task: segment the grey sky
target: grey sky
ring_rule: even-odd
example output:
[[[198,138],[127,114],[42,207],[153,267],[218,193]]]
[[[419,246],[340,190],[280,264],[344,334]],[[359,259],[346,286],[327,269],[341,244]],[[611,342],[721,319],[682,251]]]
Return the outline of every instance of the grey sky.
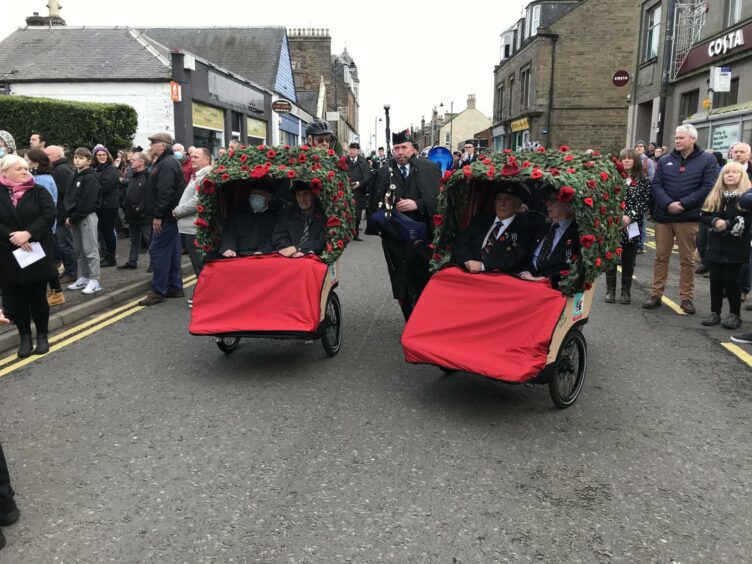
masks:
[[[443,102],[448,110],[451,100],[456,111],[464,109],[468,93],[476,94],[478,109],[491,117],[493,94],[493,67],[499,60],[500,47],[499,34],[516,22],[528,0],[499,0],[471,5],[461,3],[388,1],[377,3],[354,2],[349,5],[306,1],[294,0],[278,3],[270,2],[217,0],[207,3],[176,3],[135,0],[118,4],[80,0],[62,0],[62,16],[70,26],[275,26],[329,28],[334,51],[338,53],[346,46],[357,65],[361,82],[360,113],[361,145],[366,148],[374,128],[374,118],[383,116],[383,103],[391,104],[392,130],[419,125],[421,116],[430,119],[432,108]],[[0,40],[25,23],[25,17],[36,11],[43,15],[47,13],[46,0],[2,1],[2,17],[0,21]],[[379,145],[384,143],[384,130],[381,122],[378,132]],[[206,6],[204,11],[193,6]]]

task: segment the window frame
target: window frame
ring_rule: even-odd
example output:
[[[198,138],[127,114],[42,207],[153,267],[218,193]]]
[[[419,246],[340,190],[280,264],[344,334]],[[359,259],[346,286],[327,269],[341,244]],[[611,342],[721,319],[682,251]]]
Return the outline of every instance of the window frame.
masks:
[[[530,101],[531,79],[532,75],[531,70],[531,66],[527,65],[520,70],[520,91],[521,110],[527,110],[530,106]]]
[[[642,52],[642,61],[646,62],[657,58],[660,50],[660,36],[663,14],[662,3],[658,2],[646,10],[645,17],[644,42]],[[655,14],[659,15],[656,22],[655,19]]]
[[[732,26],[736,24],[742,20],[743,0],[727,0],[726,5],[726,26]]]
[[[690,116],[695,114],[699,111],[700,103],[700,88],[695,89],[680,93],[678,119],[677,123],[680,124]],[[690,106],[689,102],[695,96],[696,100],[694,104],[694,109],[691,111],[687,111],[688,106]]]

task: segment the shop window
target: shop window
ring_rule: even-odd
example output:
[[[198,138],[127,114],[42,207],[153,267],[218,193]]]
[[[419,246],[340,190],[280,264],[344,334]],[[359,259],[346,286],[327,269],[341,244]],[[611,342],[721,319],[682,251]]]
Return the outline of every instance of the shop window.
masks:
[[[646,11],[645,26],[645,33],[643,51],[643,60],[646,61],[657,57],[660,39],[661,25],[661,4],[659,3]]]
[[[678,123],[682,123],[686,118],[698,112],[699,106],[699,89],[681,94],[679,109],[679,116]]]
[[[730,92],[713,92],[713,108],[719,108],[734,105],[738,103],[738,98],[739,78],[735,78],[731,80]]]
[[[742,6],[743,0],[727,0],[727,25],[730,26],[734,25],[741,20],[742,12]]]

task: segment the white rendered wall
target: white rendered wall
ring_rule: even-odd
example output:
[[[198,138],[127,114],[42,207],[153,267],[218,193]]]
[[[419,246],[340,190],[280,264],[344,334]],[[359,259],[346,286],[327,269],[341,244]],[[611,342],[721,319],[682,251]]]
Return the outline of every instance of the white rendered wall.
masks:
[[[105,82],[101,83],[87,82],[72,83],[11,83],[11,94],[76,101],[126,104],[132,106],[138,114],[138,123],[134,144],[148,149],[148,136],[165,130],[174,136],[174,104],[171,99],[169,82],[157,83],[135,82]]]

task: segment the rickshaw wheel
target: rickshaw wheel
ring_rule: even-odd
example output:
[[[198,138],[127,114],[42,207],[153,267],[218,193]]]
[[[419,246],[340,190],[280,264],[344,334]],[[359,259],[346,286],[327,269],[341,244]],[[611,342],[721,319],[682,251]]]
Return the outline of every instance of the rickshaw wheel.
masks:
[[[218,347],[221,351],[225,353],[229,353],[235,350],[239,345],[240,341],[240,337],[215,337],[215,341]]]
[[[551,399],[559,409],[565,409],[574,404],[580,393],[584,383],[587,365],[587,345],[584,337],[579,329],[573,329],[566,336],[559,350],[553,373],[549,382],[549,391]]]
[[[327,355],[331,357],[337,354],[341,345],[341,308],[339,298],[335,292],[331,291],[326,304],[325,318],[325,322],[322,334],[322,344]]]

